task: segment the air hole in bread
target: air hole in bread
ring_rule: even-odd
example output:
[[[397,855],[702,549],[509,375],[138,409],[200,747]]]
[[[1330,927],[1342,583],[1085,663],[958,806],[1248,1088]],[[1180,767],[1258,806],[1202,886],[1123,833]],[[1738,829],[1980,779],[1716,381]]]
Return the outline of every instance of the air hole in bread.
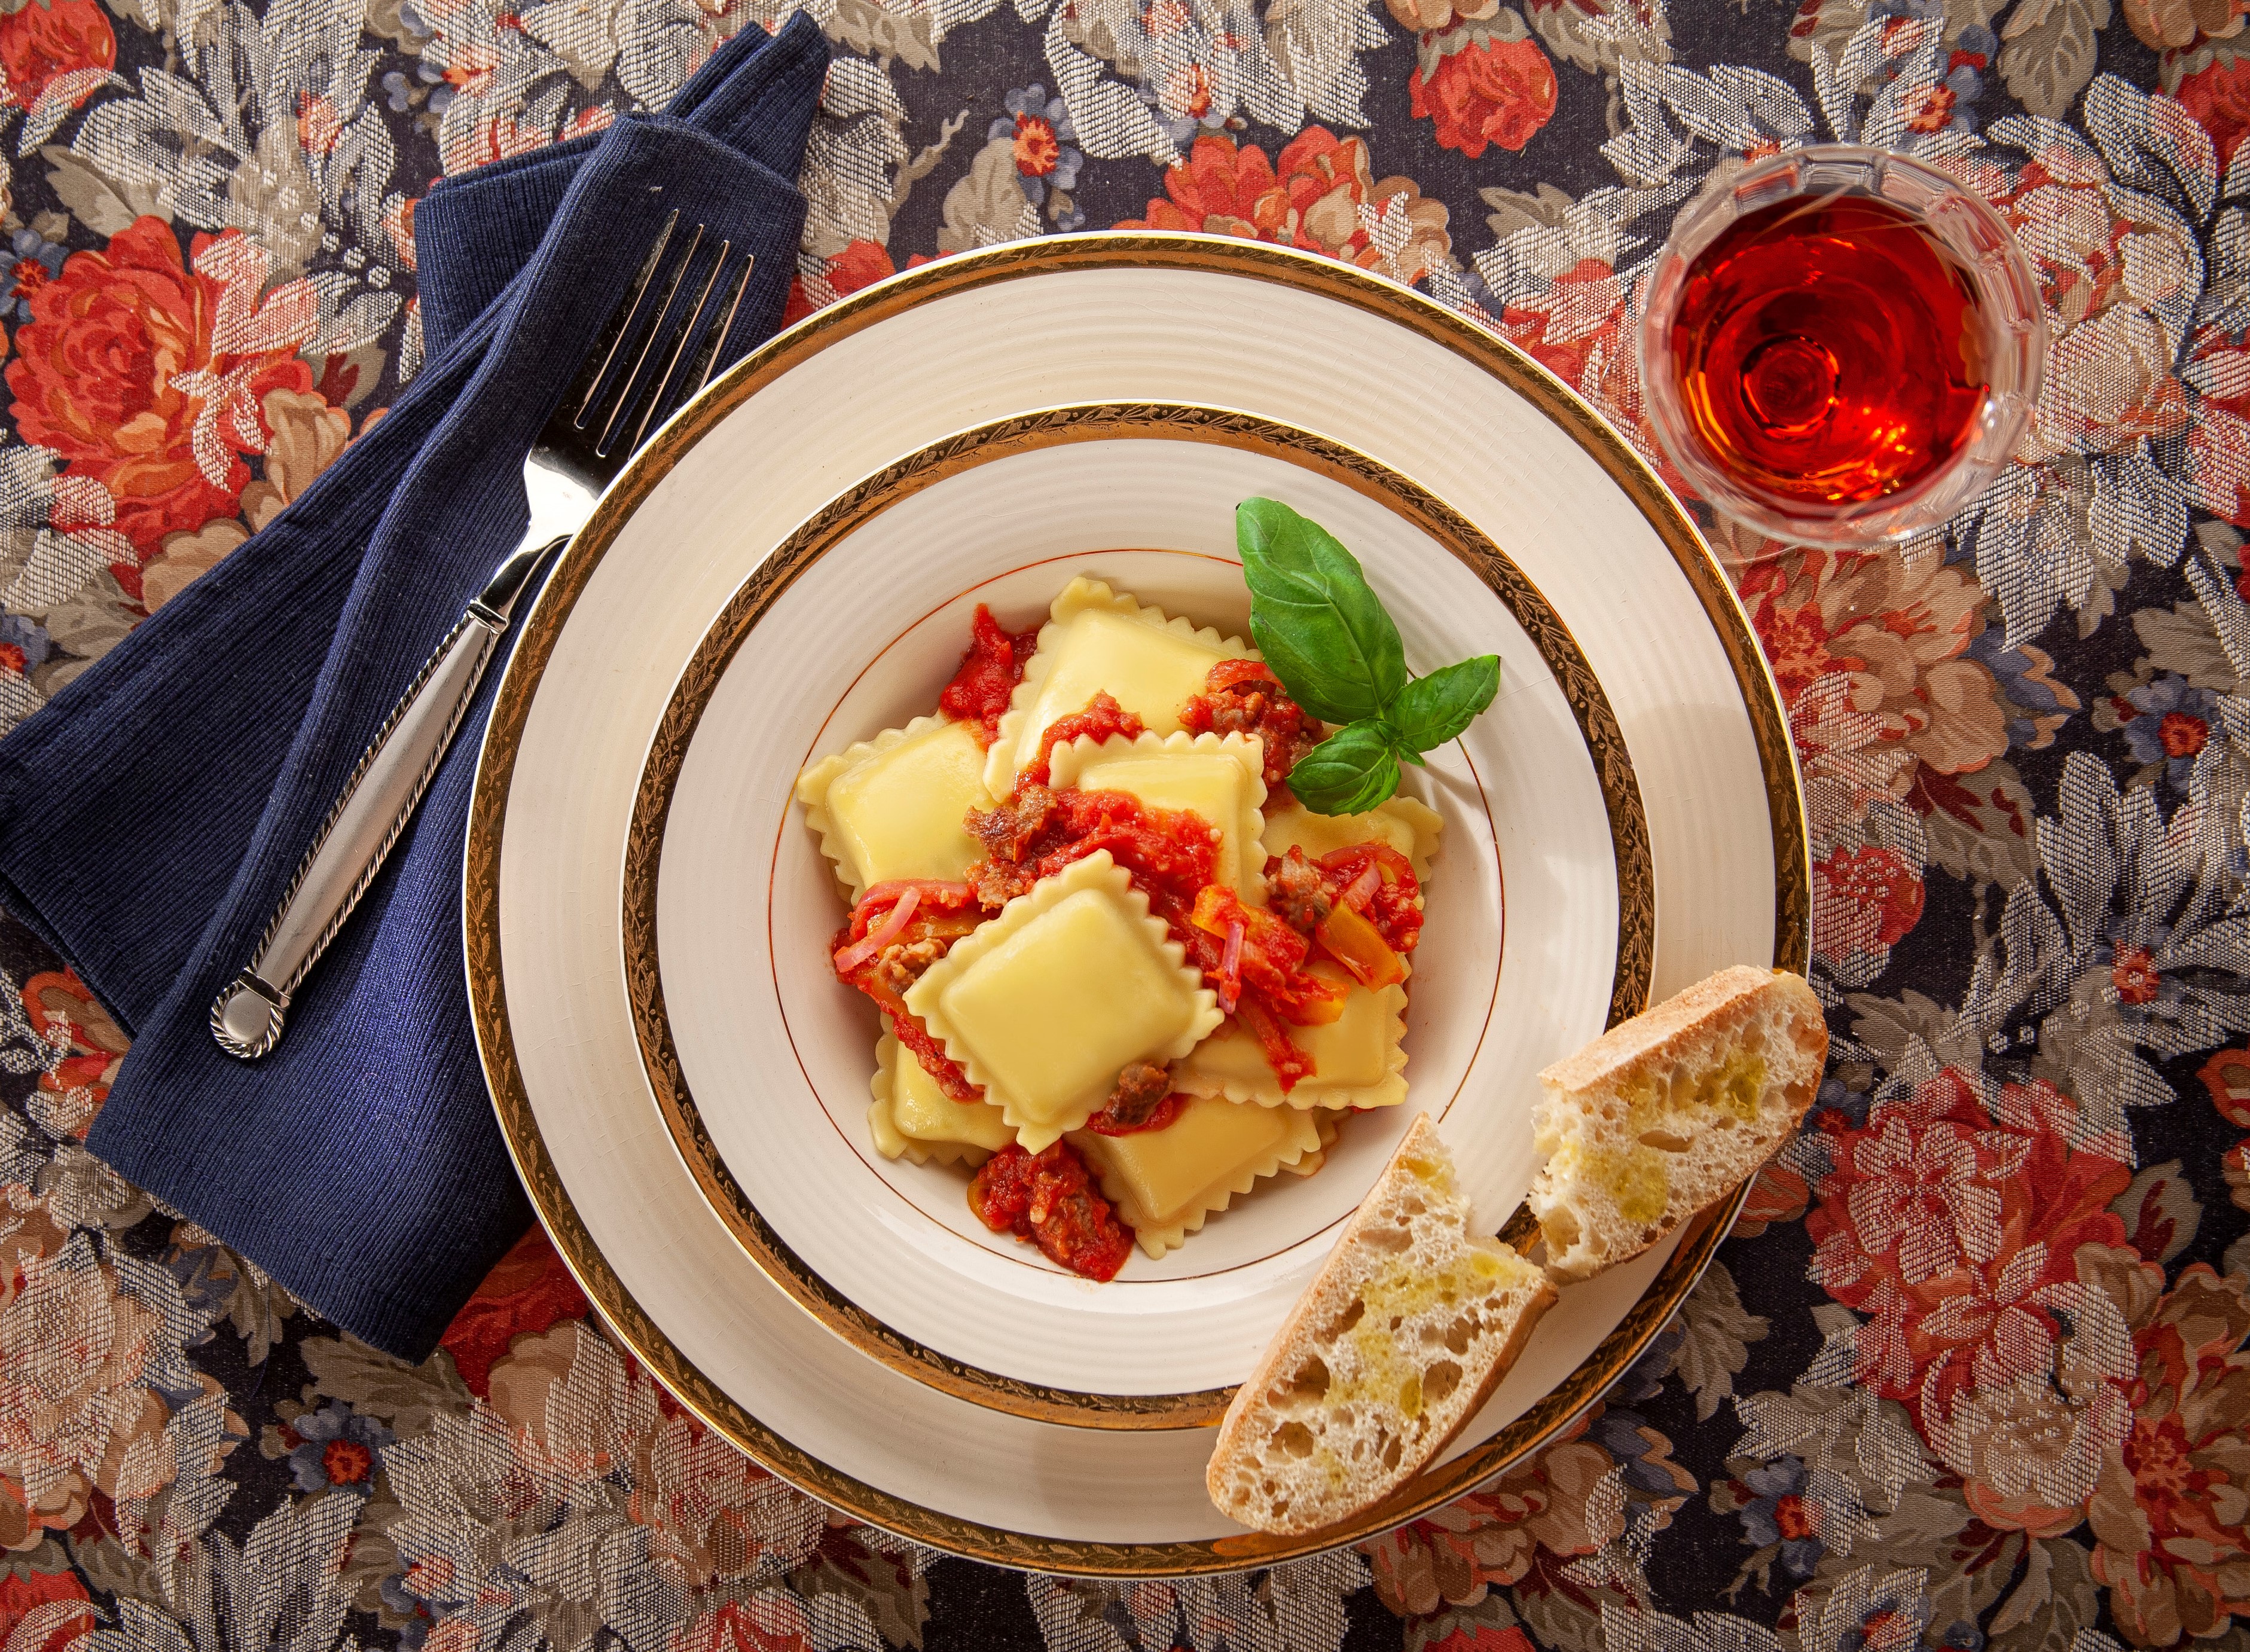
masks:
[[[1370,1248],[1387,1254],[1402,1255],[1411,1248],[1414,1239],[1411,1229],[1403,1224],[1395,1227],[1377,1227],[1368,1230],[1363,1237]]]
[[[1462,1367],[1449,1360],[1440,1360],[1431,1365],[1423,1376],[1421,1388],[1425,1406],[1433,1406],[1445,1400],[1458,1386],[1462,1376]]]
[[[1217,1503],[1246,1524],[1274,1531],[1313,1531],[1389,1496],[1456,1433],[1555,1296],[1539,1268],[1515,1250],[1475,1231],[1469,1200],[1457,1189],[1427,1121],[1418,1119],[1370,1199],[1353,1222],[1308,1298],[1228,1412],[1205,1480]],[[1403,1234],[1403,1247],[1370,1241]],[[1237,1477],[1236,1466],[1252,1464],[1253,1476]]]
[[[1541,1219],[1542,1230],[1550,1254],[1568,1251],[1579,1242],[1580,1228],[1574,1213],[1566,1206],[1557,1206],[1546,1212]]]
[[[1652,1128],[1640,1132],[1638,1140],[1647,1146],[1672,1153],[1682,1153],[1687,1151],[1692,1144],[1689,1136],[1658,1128]]]

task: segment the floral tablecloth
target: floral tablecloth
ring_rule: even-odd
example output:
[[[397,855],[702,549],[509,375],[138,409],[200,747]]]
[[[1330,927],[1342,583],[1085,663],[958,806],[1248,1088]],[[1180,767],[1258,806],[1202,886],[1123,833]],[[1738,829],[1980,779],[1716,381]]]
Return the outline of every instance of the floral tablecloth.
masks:
[[[2250,79],[2237,0],[816,0],[838,54],[808,164],[799,313],[908,264],[1007,238],[1121,224],[1216,231],[1306,246],[1407,280],[1522,345],[1645,442],[1627,337],[1635,280],[1680,209],[1749,157],[1836,137],[1908,148],[1960,175],[2012,221],[2043,282],[2055,341],[2039,418],[1998,487],[1942,536],[1881,557],[1784,550],[1740,580],[1787,698],[1812,801],[1817,962],[1837,1052],[1812,1126],[1756,1185],[1750,1213],[1674,1326],[1572,1435],[1433,1517],[1363,1547],[1266,1575],[1121,1586],[1034,1579],[935,1557],[829,1516],[696,1425],[606,1341],[543,1238],[527,1236],[418,1369],[345,1339],[204,1232],[155,1207],[80,1146],[123,1041],[75,978],[12,926],[0,951],[0,1652],[365,1647],[720,1652],[1051,1647],[1057,1652],[2075,1652],[2250,1639],[2250,1171],[2249,616],[2240,525],[2250,522]],[[0,0],[0,121],[11,144],[0,275],[10,442],[0,446],[0,726],[12,726],[259,527],[375,419],[420,362],[413,207],[435,176],[533,149],[664,97],[725,33],[777,23],[784,0]]]

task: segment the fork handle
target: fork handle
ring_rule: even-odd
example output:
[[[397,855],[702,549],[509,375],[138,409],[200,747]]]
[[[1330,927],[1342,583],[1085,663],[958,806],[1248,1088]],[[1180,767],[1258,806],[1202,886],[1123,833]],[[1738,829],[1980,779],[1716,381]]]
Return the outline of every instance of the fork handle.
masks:
[[[268,1054],[280,1039],[293,993],[342,929],[408,825],[464,716],[520,594],[544,561],[568,542],[566,536],[539,545],[526,540],[461,616],[423,666],[362,755],[296,872],[251,960],[213,1002],[209,1021],[219,1048],[245,1061]]]

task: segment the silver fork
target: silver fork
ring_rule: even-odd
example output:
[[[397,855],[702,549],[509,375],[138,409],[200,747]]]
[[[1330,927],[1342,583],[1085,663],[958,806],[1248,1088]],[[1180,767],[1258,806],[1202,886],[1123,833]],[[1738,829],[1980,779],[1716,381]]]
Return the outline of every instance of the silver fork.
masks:
[[[435,650],[384,722],[326,818],[248,963],[211,1005],[211,1029],[221,1049],[246,1061],[267,1054],[280,1040],[293,994],[342,929],[410,821],[457,729],[521,594],[590,516],[601,493],[645,437],[707,381],[748,285],[755,258],[745,253],[736,266],[730,240],[706,250],[703,225],[680,233],[676,210],[655,235],[643,261],[522,467],[531,518],[527,534]]]

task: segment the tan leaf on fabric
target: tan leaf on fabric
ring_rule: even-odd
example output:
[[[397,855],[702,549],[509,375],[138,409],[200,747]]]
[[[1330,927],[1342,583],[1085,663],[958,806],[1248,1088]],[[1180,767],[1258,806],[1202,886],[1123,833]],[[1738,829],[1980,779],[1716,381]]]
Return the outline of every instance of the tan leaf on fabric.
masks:
[[[2140,1254],[2158,1263],[2169,1262],[2191,1243],[2202,1218],[2202,1206],[2182,1173],[2182,1162],[2176,1158],[2141,1171],[2110,1207],[2124,1223],[2128,1238]]]
[[[1698,1420],[1709,1420],[1733,1392],[1733,1379],[1747,1366],[1749,1344],[1764,1339],[1770,1330],[1766,1318],[1746,1311],[1733,1277],[1723,1263],[1714,1261],[1682,1307],[1679,1320],[1683,1334],[1677,1370],[1696,1398]]]
[[[790,1574],[790,1586],[811,1600],[838,1594],[859,1606],[889,1646],[920,1649],[929,1613],[929,1584],[909,1554],[888,1554],[869,1549],[862,1539],[866,1529],[840,1525],[831,1527],[810,1559]]]
[[[277,390],[266,394],[261,407],[272,433],[264,459],[264,480],[246,487],[242,496],[244,515],[253,530],[262,529],[284,506],[296,498],[343,452],[350,439],[349,416],[316,393]]]
[[[2157,671],[2184,676],[2191,687],[2222,692],[2234,692],[2240,681],[2220,643],[2209,616],[2199,603],[2191,598],[2176,603],[2171,609],[2141,609],[2132,615],[2133,628],[2147,653],[2144,664]]]
[[[49,610],[44,623],[55,644],[75,660],[51,659],[34,674],[34,681],[42,692],[52,695],[94,659],[99,658],[132,631],[142,617],[141,607],[127,596],[112,571],[106,568],[91,577],[72,598]]]
[[[2065,1539],[2038,1539],[2028,1545],[2025,1574],[1991,1618],[1986,1652],[2070,1652],[2080,1632],[2095,1622],[2100,1593],[2090,1570],[2087,1552],[2080,1542]]]
[[[441,1350],[419,1366],[409,1365],[352,1337],[309,1337],[298,1351],[320,1393],[345,1400],[359,1411],[380,1419],[402,1437],[427,1432],[434,1417],[466,1414],[475,1406],[474,1398],[453,1368],[451,1358]]]
[[[155,179],[114,179],[98,169],[91,162],[63,145],[43,146],[38,153],[48,164],[47,181],[58,198],[84,225],[103,237],[114,236],[142,216],[170,217],[163,209]]]
[[[193,532],[167,536],[162,550],[142,566],[143,600],[152,613],[178,596],[194,579],[214,566],[248,538],[249,531],[240,521],[222,517]]]
[[[228,185],[228,198],[252,239],[273,260],[268,279],[280,281],[298,273],[320,248],[321,237],[321,190],[307,171],[293,122],[269,127],[260,134],[255,152],[237,168]]]
[[[936,233],[940,253],[950,253],[1036,235],[1040,228],[1038,212],[1020,188],[1011,142],[1004,137],[990,141],[971,162],[968,172],[948,190],[943,204],[943,223]]]
[[[2111,19],[2110,0],[2022,0],[2009,15],[1998,66],[2007,90],[2022,101],[2031,114],[2062,119],[2093,75],[2097,58],[2097,34]]]

